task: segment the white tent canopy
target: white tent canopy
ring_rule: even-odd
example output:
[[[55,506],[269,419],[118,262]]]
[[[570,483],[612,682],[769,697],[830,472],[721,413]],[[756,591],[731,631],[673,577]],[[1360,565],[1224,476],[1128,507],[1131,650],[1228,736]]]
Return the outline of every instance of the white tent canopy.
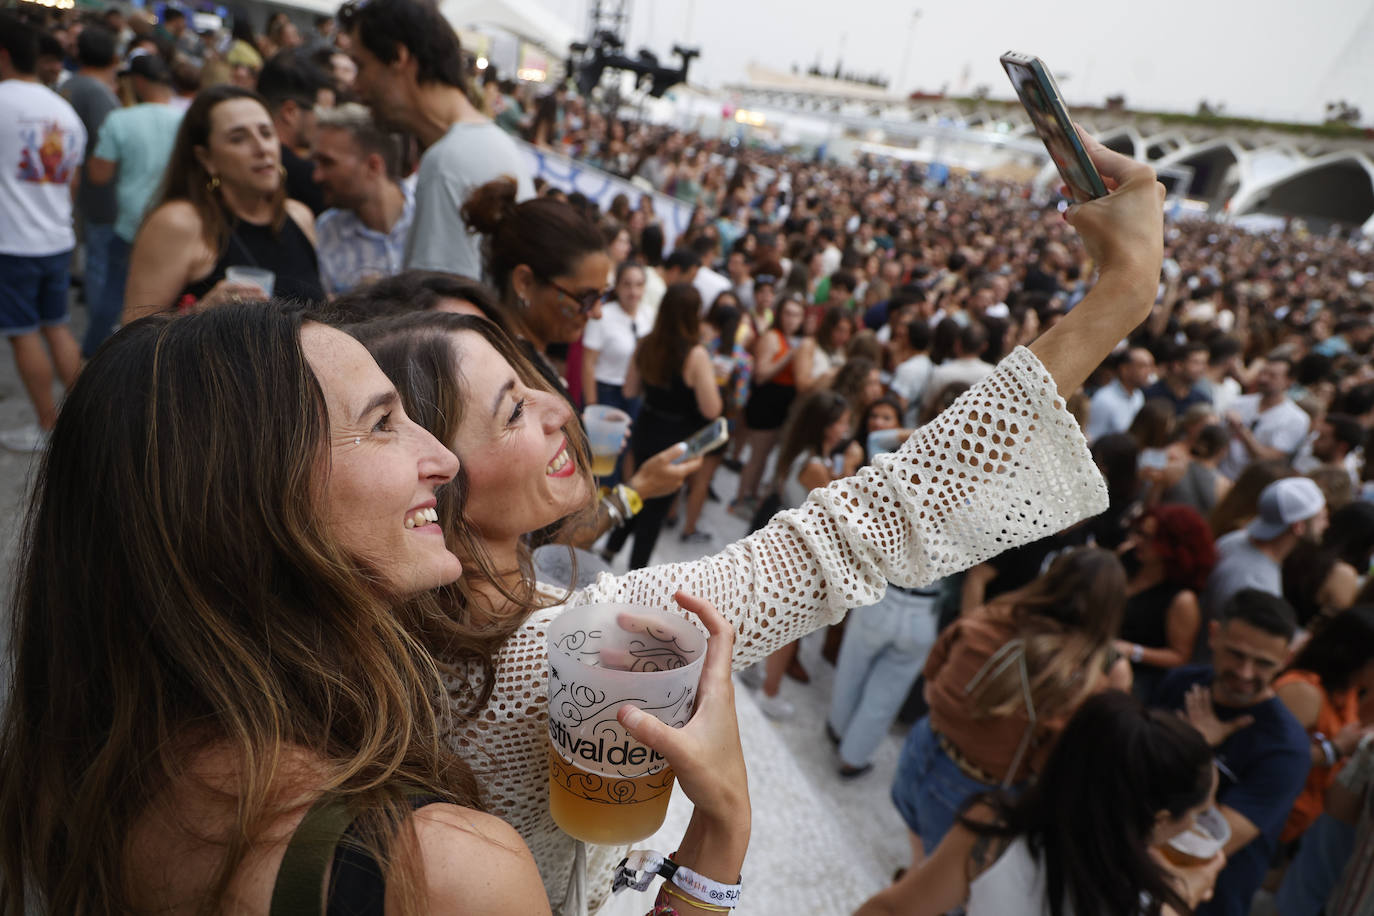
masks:
[[[498,27],[560,56],[567,55],[570,44],[579,39],[576,30],[536,0],[442,0],[439,9],[444,16],[457,30],[479,26]]]

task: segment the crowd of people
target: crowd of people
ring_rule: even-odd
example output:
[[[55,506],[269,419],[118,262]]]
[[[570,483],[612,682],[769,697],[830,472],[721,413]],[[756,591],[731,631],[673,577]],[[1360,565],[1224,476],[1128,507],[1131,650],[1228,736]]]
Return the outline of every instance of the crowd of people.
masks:
[[[42,454],[11,601],[13,676],[0,751],[4,912],[272,910],[359,901],[353,912],[604,913],[620,850],[584,845],[558,829],[547,807],[546,629],[566,607],[605,600],[683,609],[711,634],[695,719],[679,732],[627,708],[620,722],[669,760],[695,811],[674,860],[716,886],[738,885],[752,828],[730,676],[734,669],[773,719],[793,718],[798,639],[823,627],[835,684],[815,753],[834,753],[837,779],[864,779],[895,721],[909,725],[890,796],[910,832],[912,864],[861,913],[1174,913],[1356,916],[1374,905],[1374,461],[1374,262],[1369,239],[1301,225],[1259,235],[1203,219],[1166,222],[1151,169],[1086,141],[1113,194],[1062,214],[1042,192],[973,174],[931,182],[919,167],[874,160],[842,165],[609,114],[561,86],[536,90],[476,68],[436,7],[424,0],[364,0],[303,31],[285,15],[198,34],[183,11],[0,14],[0,318],[35,417],[32,426],[0,433],[0,446]],[[600,202],[535,181],[515,138],[574,157],[641,188]],[[631,427],[613,469],[595,478],[580,411],[596,404],[628,414]],[[1229,829],[1222,853],[1184,867],[1160,851],[1213,808]],[[670,242],[646,189],[692,206],[691,223]],[[702,522],[708,500],[724,501],[750,532],[733,544]],[[665,881],[654,914],[721,911]],[[657,541],[672,527],[703,559],[655,566]],[[682,442],[723,417],[729,442],[684,461]],[[85,305],[82,341],[68,329],[72,299]],[[574,567],[547,575],[550,551]]]

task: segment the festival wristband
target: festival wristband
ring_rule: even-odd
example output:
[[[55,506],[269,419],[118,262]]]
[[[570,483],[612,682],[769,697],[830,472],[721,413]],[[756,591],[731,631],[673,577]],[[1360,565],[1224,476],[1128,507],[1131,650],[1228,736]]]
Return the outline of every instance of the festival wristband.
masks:
[[[728,908],[737,907],[742,884],[725,885],[705,877],[677,863],[660,853],[647,850],[633,850],[617,867],[612,890],[614,894],[627,887],[639,891],[647,890],[655,877],[663,877],[698,901]]]

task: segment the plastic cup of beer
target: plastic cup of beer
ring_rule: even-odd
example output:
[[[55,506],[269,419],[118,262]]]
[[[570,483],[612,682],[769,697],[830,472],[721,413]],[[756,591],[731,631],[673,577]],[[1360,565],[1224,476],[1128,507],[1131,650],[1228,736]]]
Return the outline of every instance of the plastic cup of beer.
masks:
[[[1194,826],[1172,838],[1161,850],[1166,859],[1181,867],[1196,867],[1210,862],[1225,846],[1231,837],[1231,830],[1228,820],[1213,806],[1197,816]]]
[[[273,271],[261,268],[246,266],[230,266],[225,269],[225,279],[232,283],[255,286],[261,290],[264,298],[270,299],[273,294],[275,282],[275,275]]]
[[[603,405],[590,405],[584,409],[583,418],[592,459],[592,474],[597,477],[605,477],[612,474],[631,422],[630,416],[621,410]]]
[[[561,830],[576,838],[597,845],[625,845],[651,836],[664,821],[674,780],[666,759],[631,737],[616,719],[621,705],[630,704],[676,728],[685,725],[691,716],[706,651],[706,636],[682,615],[634,605],[607,603],[570,608],[553,621],[548,630],[549,764],[550,812]]]

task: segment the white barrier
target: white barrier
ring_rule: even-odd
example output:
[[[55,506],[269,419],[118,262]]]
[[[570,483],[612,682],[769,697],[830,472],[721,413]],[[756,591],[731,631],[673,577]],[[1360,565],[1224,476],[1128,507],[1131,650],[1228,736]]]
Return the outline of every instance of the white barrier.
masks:
[[[693,207],[668,195],[655,191],[647,191],[628,181],[559,153],[539,149],[525,141],[517,140],[517,145],[525,159],[528,170],[533,178],[542,179],[550,185],[568,193],[577,192],[598,203],[604,213],[618,194],[626,194],[632,208],[638,207],[640,198],[647,195],[652,198],[655,216],[664,230],[664,253],[672,251],[675,239],[686,231],[690,223]]]

